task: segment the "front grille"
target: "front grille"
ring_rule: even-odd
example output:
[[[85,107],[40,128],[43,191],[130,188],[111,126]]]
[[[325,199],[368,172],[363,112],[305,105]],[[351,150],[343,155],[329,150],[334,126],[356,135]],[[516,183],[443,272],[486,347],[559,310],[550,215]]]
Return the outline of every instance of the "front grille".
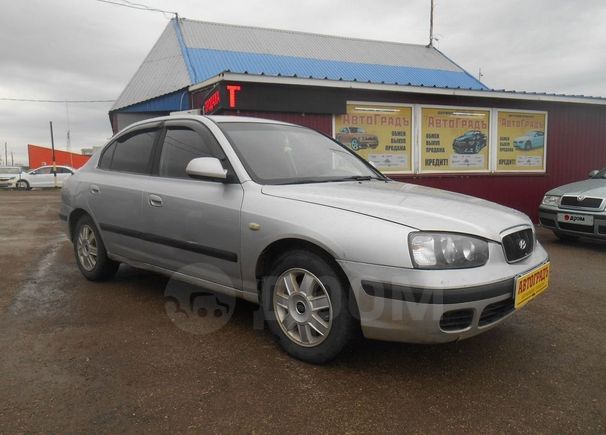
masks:
[[[592,208],[599,209],[603,200],[603,198],[587,197],[580,200],[575,196],[564,196],[561,200],[561,206],[568,206],[588,208]]]
[[[604,225],[600,225],[598,228],[598,233],[602,234],[606,234],[606,226]]]
[[[550,227],[556,227],[555,220],[541,217],[540,220],[540,221],[543,226]]]
[[[593,234],[594,232],[593,226],[582,225],[576,224],[559,222],[559,227],[562,229],[580,232],[586,233]]]
[[[443,314],[440,320],[440,328],[445,331],[452,331],[465,329],[469,327],[473,319],[473,310],[469,309],[459,310],[449,311]]]
[[[507,261],[512,262],[518,261],[528,256],[532,253],[534,246],[534,238],[532,229],[531,228],[515,232],[503,237],[503,245]]]
[[[502,318],[514,310],[514,299],[512,296],[511,298],[491,304],[485,307],[481,314],[478,324],[480,326],[484,326],[494,322]]]

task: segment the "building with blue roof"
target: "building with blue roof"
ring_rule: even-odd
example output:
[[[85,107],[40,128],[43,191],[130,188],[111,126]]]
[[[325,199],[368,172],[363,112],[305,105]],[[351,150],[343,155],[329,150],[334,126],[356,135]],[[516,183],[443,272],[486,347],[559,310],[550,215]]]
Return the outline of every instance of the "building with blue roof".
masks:
[[[183,19],[173,19],[169,23],[110,111],[118,128],[139,117],[131,114],[160,113],[192,108],[188,92],[188,87],[204,82],[225,72],[280,77],[296,77],[319,80],[376,83],[382,84],[487,90],[487,87],[435,48],[421,45],[367,40],[271,29],[221,24]]]
[[[498,90],[490,89],[434,47],[420,45],[358,39],[253,27],[229,25],[183,19],[172,19],[109,112],[114,132],[140,120],[181,111],[192,111],[205,114],[233,114],[280,120],[313,128],[335,138],[393,178],[478,196],[516,208],[538,219],[537,208],[545,191],[551,187],[582,178],[590,170],[606,166],[606,102],[605,98]]]

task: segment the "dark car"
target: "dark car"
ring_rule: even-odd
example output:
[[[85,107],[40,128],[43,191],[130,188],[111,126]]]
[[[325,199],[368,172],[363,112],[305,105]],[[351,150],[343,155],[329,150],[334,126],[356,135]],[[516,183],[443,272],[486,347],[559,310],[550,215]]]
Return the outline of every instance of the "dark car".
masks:
[[[476,154],[480,152],[486,145],[486,135],[480,131],[476,130],[469,130],[462,135],[456,138],[453,142],[453,148],[456,153],[463,154]]]

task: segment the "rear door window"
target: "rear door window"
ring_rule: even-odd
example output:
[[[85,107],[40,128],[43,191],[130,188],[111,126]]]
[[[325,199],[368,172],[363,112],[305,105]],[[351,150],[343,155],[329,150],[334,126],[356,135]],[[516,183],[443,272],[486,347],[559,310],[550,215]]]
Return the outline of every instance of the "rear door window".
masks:
[[[116,146],[116,142],[112,142],[109,146],[106,147],[104,151],[103,151],[98,164],[98,167],[102,169],[109,169],[110,167],[113,156],[114,151]]]
[[[115,148],[110,166],[111,170],[143,174],[150,173],[151,165],[151,159],[154,143],[158,129],[151,129],[149,130],[141,130],[118,139],[115,144]],[[108,149],[103,155],[107,154]]]

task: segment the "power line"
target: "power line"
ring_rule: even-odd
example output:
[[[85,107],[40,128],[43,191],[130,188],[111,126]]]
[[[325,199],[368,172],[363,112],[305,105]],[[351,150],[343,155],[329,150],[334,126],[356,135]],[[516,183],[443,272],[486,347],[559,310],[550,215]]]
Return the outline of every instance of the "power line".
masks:
[[[127,7],[133,9],[149,11],[158,12],[165,14],[170,14],[174,15],[178,18],[178,12],[163,10],[164,9],[153,8],[143,4],[137,3],[132,2],[128,0],[122,0],[123,2],[108,0],[94,0],[99,2],[106,3],[118,6]]]
[[[28,102],[41,103],[73,103],[110,103],[116,101],[114,100],[72,100],[62,100],[40,99],[34,99],[14,98],[0,97],[0,101]]]

